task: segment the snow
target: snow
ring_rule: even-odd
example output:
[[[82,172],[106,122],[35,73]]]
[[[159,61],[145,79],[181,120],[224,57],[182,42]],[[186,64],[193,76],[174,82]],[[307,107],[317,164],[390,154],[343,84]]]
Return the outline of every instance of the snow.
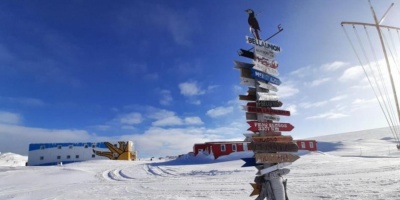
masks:
[[[92,161],[76,163],[60,166],[37,167],[33,166],[25,167],[26,157],[10,153],[2,153],[0,157],[0,199],[149,199],[185,200],[190,199],[255,199],[256,196],[248,197],[252,190],[249,183],[253,182],[257,170],[253,167],[240,168],[245,163],[237,158],[248,157],[250,153],[238,153],[215,160],[210,156],[202,155],[198,157],[194,157],[187,155],[174,160],[156,159],[152,161]],[[371,130],[325,136],[315,138],[318,142],[318,147],[321,151],[312,153],[300,152],[301,158],[288,167],[292,171],[284,177],[288,179],[288,197],[293,200],[334,199],[400,199],[400,154],[396,147],[391,135],[387,129],[381,129]]]

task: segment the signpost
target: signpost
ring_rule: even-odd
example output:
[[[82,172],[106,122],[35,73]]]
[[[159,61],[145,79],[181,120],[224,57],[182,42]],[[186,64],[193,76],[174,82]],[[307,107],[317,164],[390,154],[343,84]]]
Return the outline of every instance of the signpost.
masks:
[[[276,107],[280,107],[284,105],[279,99],[278,95],[270,92],[278,92],[277,86],[281,85],[281,80],[276,77],[279,75],[278,69],[279,65],[275,59],[277,53],[281,52],[281,47],[266,41],[279,33],[283,30],[279,24],[278,31],[266,40],[258,39],[246,36],[246,42],[253,47],[248,50],[241,48],[238,52],[239,56],[251,59],[253,62],[248,62],[234,61],[235,68],[240,70],[240,84],[250,87],[246,95],[239,95],[239,100],[250,101],[242,107],[246,112],[246,119],[251,128],[248,129],[251,133],[243,133],[246,137],[245,141],[249,141],[248,148],[254,151],[254,157],[241,159],[246,162],[242,167],[254,166],[259,170],[255,179],[251,184],[253,191],[250,195],[258,195],[257,200],[262,200],[266,198],[269,200],[287,200],[286,185],[286,180],[283,181],[282,176],[287,174],[291,171],[285,168],[300,157],[289,152],[297,152],[298,148],[297,144],[293,142],[293,137],[289,135],[282,135],[282,132],[288,132],[293,130],[294,126],[289,123],[280,123],[280,116],[290,116],[290,111],[271,108]],[[258,28],[258,23],[252,10],[248,8],[249,17],[248,22],[253,31]],[[257,33],[255,37],[259,38]]]

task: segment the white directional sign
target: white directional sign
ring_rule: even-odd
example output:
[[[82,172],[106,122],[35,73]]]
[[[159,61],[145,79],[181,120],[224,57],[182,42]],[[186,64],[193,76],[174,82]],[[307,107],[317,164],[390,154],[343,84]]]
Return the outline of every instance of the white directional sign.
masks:
[[[254,65],[255,64],[253,68],[260,71],[267,73],[274,76],[278,76],[279,74],[279,73],[276,68],[269,67],[275,64],[277,65],[277,63],[269,62],[264,62],[254,61]]]
[[[261,92],[257,92],[257,100],[260,101],[277,101],[279,100],[277,95],[273,93],[267,93]]]
[[[263,57],[269,59],[274,59],[275,57],[275,52],[271,50],[264,47],[255,45],[254,48],[254,56],[259,55],[257,56]]]
[[[273,91],[277,92],[278,90],[276,86],[260,81],[257,81],[257,82],[259,86],[259,87],[267,89]]]

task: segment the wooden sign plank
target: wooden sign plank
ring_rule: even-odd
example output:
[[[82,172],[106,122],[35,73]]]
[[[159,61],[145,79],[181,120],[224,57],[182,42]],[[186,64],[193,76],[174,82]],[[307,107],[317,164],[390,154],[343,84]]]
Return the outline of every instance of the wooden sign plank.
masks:
[[[279,99],[278,95],[273,93],[267,93],[261,92],[257,92],[257,100],[260,101],[278,101]]]
[[[261,193],[262,185],[260,184],[254,183],[250,183],[251,187],[252,185],[253,190],[251,194],[250,195],[250,196],[259,195]]]
[[[254,59],[254,52],[243,49],[241,49],[238,51],[238,55],[244,57],[252,59]]]
[[[291,162],[286,162],[282,163],[279,163],[275,165],[269,167],[258,171],[256,175],[259,176],[261,176],[276,170],[283,168],[292,164]]]
[[[278,132],[283,131],[292,131],[294,127],[289,123],[271,123],[267,122],[249,121],[251,122],[246,122],[251,126],[248,130],[253,131],[251,132],[266,131],[274,131]]]
[[[235,66],[233,67],[237,69],[243,68],[250,69],[255,66],[254,65],[254,64],[237,61],[234,61]]]
[[[273,115],[277,115],[290,116],[290,111],[282,110],[277,110],[269,108],[257,107],[242,106],[242,109],[249,112],[257,113],[261,113]],[[250,99],[249,101],[251,101]]]
[[[267,136],[263,137],[259,136],[261,137],[254,137],[252,138],[254,142],[292,142],[293,140],[292,136]]]
[[[240,84],[243,85],[251,87],[254,87],[256,83],[255,79],[252,78],[240,77]]]
[[[261,164],[256,163],[256,161],[254,157],[250,157],[252,158],[241,158],[241,160],[242,160],[246,163],[241,166],[242,167],[253,167],[259,165],[263,165]]]
[[[278,91],[278,88],[277,87],[267,83],[261,81],[257,81],[259,87],[263,88],[276,92]]]
[[[253,69],[255,69],[262,72],[269,74],[273,76],[278,76],[279,74],[278,70],[276,68],[278,65],[275,61],[265,60],[267,61],[260,60],[262,61],[255,61],[255,65],[254,65]],[[275,68],[271,68],[274,67],[276,67]]]
[[[260,46],[255,45],[254,48],[254,60],[257,60],[257,57],[261,57],[267,59],[275,59],[275,57],[276,55],[274,51],[270,50]]]
[[[281,83],[281,81],[277,78],[266,73],[253,69],[251,69],[251,73],[252,77],[258,80],[267,81],[265,82],[271,83],[276,85],[280,85]],[[241,70],[243,70],[242,68]]]
[[[256,164],[257,163],[277,163],[292,162],[296,161],[298,158],[299,160],[299,156],[294,154],[288,153],[255,153]]]
[[[292,142],[251,142],[248,146],[249,148],[255,152],[296,152],[298,151],[298,147],[296,143]]]
[[[256,101],[257,98],[256,95],[246,94],[248,95],[239,95],[239,100],[250,101]]]
[[[257,100],[256,102],[248,102],[246,105],[249,107],[279,107],[283,105],[282,102],[278,101],[261,101]]]
[[[256,46],[264,47],[267,50],[271,50],[275,52],[280,52],[281,50],[282,49],[278,46],[263,40],[260,40],[246,36],[246,41],[248,44],[252,44]]]

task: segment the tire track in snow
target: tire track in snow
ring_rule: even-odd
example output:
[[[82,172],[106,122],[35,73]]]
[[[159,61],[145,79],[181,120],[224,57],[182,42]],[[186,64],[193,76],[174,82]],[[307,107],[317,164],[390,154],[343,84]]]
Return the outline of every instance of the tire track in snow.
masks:
[[[120,169],[110,169],[112,170],[107,170],[102,173],[103,178],[109,181],[126,181],[133,180],[134,178],[127,175]]]

